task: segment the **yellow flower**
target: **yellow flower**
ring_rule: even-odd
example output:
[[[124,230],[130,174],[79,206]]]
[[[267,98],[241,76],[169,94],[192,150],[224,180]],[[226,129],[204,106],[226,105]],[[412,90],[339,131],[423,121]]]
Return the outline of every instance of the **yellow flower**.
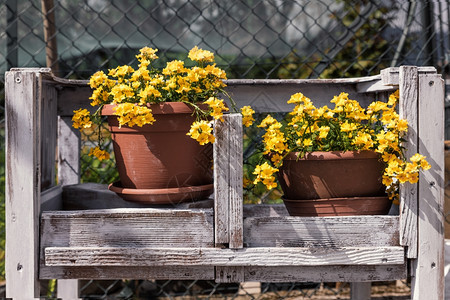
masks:
[[[151,102],[151,100],[153,100],[162,96],[159,90],[157,89],[153,86],[149,84],[143,90],[142,89],[138,95],[140,98],[140,104],[143,104]]]
[[[195,47],[191,49],[188,55],[189,58],[194,61],[203,62],[213,62],[214,60],[214,55],[212,52],[205,50],[199,49],[196,45]]]
[[[118,66],[117,68],[109,70],[108,76],[109,75],[113,77],[122,78],[129,74],[131,74],[135,71],[134,70],[131,66],[124,65],[126,66]]]
[[[352,140],[353,144],[359,147],[361,147],[361,149],[369,150],[373,145],[372,137],[370,134],[363,132],[358,132],[356,137]]]
[[[274,154],[273,154],[270,158],[273,163],[278,166],[280,166],[281,163],[283,159],[283,156],[279,155],[281,154],[276,153]]]
[[[390,94],[388,102],[388,105],[393,106],[395,106],[398,101],[399,97],[399,90],[396,90],[394,93]]]
[[[117,105],[114,109],[114,115],[118,116],[119,126],[126,125],[130,127],[135,126],[135,125],[141,127],[147,124],[153,124],[155,121],[151,109],[145,106],[136,105],[132,103],[122,103]]]
[[[304,139],[302,144],[306,147],[314,145],[313,144],[313,143],[311,139],[307,138],[308,139]]]
[[[252,115],[256,112],[249,106],[245,106],[241,108],[241,113],[243,117],[243,119],[242,121],[244,126],[247,127],[251,126],[255,120]]]
[[[271,116],[272,115],[267,115],[263,120],[258,126],[259,127],[265,128],[269,126],[278,122],[278,121]]]
[[[196,140],[201,144],[199,145],[204,145],[208,143],[214,143],[215,139],[212,133],[213,128],[211,127],[207,121],[197,121],[199,122],[194,122],[191,126],[191,128],[187,135]]]
[[[270,190],[276,187],[277,187],[277,185],[275,181],[274,173],[278,171],[278,169],[271,166],[266,162],[265,162],[261,165],[257,165],[253,173],[253,174],[257,175],[256,179],[254,180],[254,184],[261,182]]]
[[[220,99],[213,97],[211,97],[203,103],[207,104],[212,110],[211,116],[215,119],[220,119],[222,122],[223,120],[223,112],[229,110],[225,105],[222,99]]]
[[[119,84],[115,86],[114,86],[111,91],[110,93],[113,97],[113,103],[117,104],[123,102],[123,101],[131,98],[134,96],[134,92],[133,88],[125,84]]]
[[[378,101],[370,104],[367,110],[368,110],[369,114],[374,113],[385,110],[387,110],[387,103]]]
[[[159,50],[147,47],[142,47],[144,48],[140,49],[140,54],[136,55],[136,57],[139,61],[140,62],[146,61],[153,60],[157,59],[159,57],[155,53]]]
[[[77,129],[82,129],[89,128],[92,126],[92,122],[90,116],[90,112],[85,109],[74,110],[74,115],[72,118],[73,124],[72,126]]]
[[[96,148],[91,148],[89,154],[87,155],[92,156],[98,157],[96,158],[101,161],[103,160],[107,160],[110,158],[110,154],[106,150],[102,150],[98,147],[94,147]]]
[[[166,66],[162,71],[163,76],[164,75],[169,75],[167,76],[174,75],[180,73],[182,73],[186,71],[186,69],[184,66],[184,62],[183,62],[179,60],[174,60],[169,62],[168,62]]]
[[[325,139],[327,136],[330,129],[330,127],[326,126],[321,126],[319,129],[319,138],[321,139]]]
[[[109,80],[106,74],[102,71],[97,71],[97,72],[93,74],[90,78],[89,84],[92,89],[96,89],[107,82]]]
[[[356,130],[357,130],[357,125],[353,123],[348,123],[348,121],[347,121],[341,125],[341,128],[340,126],[342,132],[350,132]]]

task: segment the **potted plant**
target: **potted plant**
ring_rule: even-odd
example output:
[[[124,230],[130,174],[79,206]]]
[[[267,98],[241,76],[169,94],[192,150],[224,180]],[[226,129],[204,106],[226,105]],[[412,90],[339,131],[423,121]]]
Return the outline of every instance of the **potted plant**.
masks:
[[[416,183],[420,169],[426,170],[430,168],[424,156],[416,154],[407,161],[402,152],[401,141],[408,127],[406,120],[400,118],[395,109],[399,98],[398,91],[390,95],[388,102],[374,101],[365,110],[357,101],[349,99],[348,94],[342,93],[331,100],[335,108],[324,107],[316,108],[310,99],[300,93],[292,95],[288,103],[296,105],[283,121],[279,121],[268,115],[258,126],[264,128],[262,161],[256,166],[254,184],[263,183],[269,190],[277,187],[276,174],[284,194],[283,200],[290,214],[299,216],[371,214],[384,214],[389,210],[391,200],[398,201],[399,184],[407,182]]]
[[[174,203],[182,201],[204,199],[213,192],[212,177],[212,144],[215,140],[211,119],[223,120],[223,113],[229,110],[223,99],[219,99],[219,94],[228,94],[224,91],[226,75],[224,71],[216,66],[213,53],[195,47],[189,51],[188,57],[196,64],[188,68],[181,60],[169,61],[163,69],[154,68],[153,64],[157,57],[155,48],[143,47],[137,57],[139,64],[137,70],[127,65],[112,69],[106,74],[101,70],[92,75],[89,84],[92,89],[91,105],[98,108],[92,115],[85,109],[74,110],[73,126],[82,130],[103,123],[103,116],[107,116],[112,139],[117,168],[119,172],[120,182],[113,183],[108,187],[127,200],[146,202],[157,204]],[[109,153],[99,140],[98,146],[92,148],[89,154],[101,159],[109,159]]]

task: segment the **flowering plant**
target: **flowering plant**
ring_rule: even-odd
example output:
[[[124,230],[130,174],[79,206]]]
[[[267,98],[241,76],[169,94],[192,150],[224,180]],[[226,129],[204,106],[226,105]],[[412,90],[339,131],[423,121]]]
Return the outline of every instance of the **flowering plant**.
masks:
[[[92,106],[99,106],[92,116],[87,109],[81,109],[74,111],[73,122],[73,127],[81,130],[92,127],[93,123],[98,125],[102,122],[101,109],[106,104],[116,104],[114,113],[117,117],[120,126],[142,126],[156,122],[149,105],[167,102],[183,102],[193,107],[196,120],[187,134],[202,145],[215,141],[209,119],[212,118],[222,120],[223,113],[228,110],[223,100],[218,98],[219,92],[227,95],[224,89],[226,85],[223,80],[227,79],[226,74],[222,69],[218,68],[214,62],[214,54],[209,51],[200,49],[196,46],[189,51],[188,57],[197,65],[190,67],[186,67],[183,61],[177,60],[170,61],[163,69],[157,69],[151,64],[158,58],[156,54],[157,50],[147,47],[140,49],[140,54],[135,55],[139,62],[137,70],[128,65],[120,66],[111,70],[106,74],[102,71],[97,72],[90,77],[89,85],[94,90],[90,98]],[[89,154],[95,156],[100,160],[109,158],[108,152],[98,147],[94,147]],[[244,119],[249,108],[243,108]],[[206,108],[199,104],[207,104]]]
[[[407,121],[400,118],[395,110],[399,96],[398,91],[390,95],[388,102],[377,101],[370,104],[367,109],[362,108],[357,101],[349,99],[347,93],[342,93],[331,100],[335,108],[330,108],[326,106],[316,108],[310,99],[299,93],[292,95],[288,103],[295,105],[282,124],[269,114],[258,126],[264,128],[263,143],[264,162],[256,166],[254,173],[256,177],[254,184],[261,182],[270,190],[277,186],[274,175],[283,163],[283,157],[292,152],[297,152],[300,157],[304,156],[306,152],[319,151],[346,151],[371,150],[379,153],[385,165],[382,181],[387,188],[388,195],[392,199],[397,199],[399,184],[407,182],[414,183],[418,182],[418,174],[421,169],[426,170],[431,168],[424,156],[417,154],[413,155],[408,162],[404,156],[401,145],[402,137],[407,132],[408,126]]]

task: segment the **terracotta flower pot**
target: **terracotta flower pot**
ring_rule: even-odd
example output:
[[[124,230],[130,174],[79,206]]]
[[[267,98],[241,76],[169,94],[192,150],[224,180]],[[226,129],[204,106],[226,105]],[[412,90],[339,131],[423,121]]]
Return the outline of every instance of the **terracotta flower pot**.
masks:
[[[202,186],[208,189],[206,197],[212,193],[212,158],[213,150],[210,144],[202,146],[196,141],[186,135],[195,119],[192,108],[188,105],[180,102],[169,102],[161,104],[150,105],[155,121],[152,125],[136,126],[131,127],[125,126],[119,127],[117,117],[113,115],[113,105],[105,105],[102,110],[102,115],[108,116],[108,121],[112,138],[116,162],[120,178],[120,184],[116,184],[116,187],[143,190],[147,193],[149,189],[156,189],[162,194],[166,188],[169,194],[175,190],[184,187],[197,187]],[[205,198],[205,193],[200,193],[201,198]],[[157,202],[161,202],[159,197]]]
[[[297,200],[283,199],[286,208],[291,216],[318,216],[322,217],[327,216],[340,216],[363,215],[383,215],[388,213],[391,206],[391,202],[388,197],[384,196],[385,197],[359,197],[337,198],[302,200]]]
[[[298,158],[296,153],[289,154],[284,160],[279,172],[279,181],[284,194],[285,204],[291,215],[337,215],[374,214],[387,213],[391,204],[385,193],[385,188],[381,180],[384,165],[377,153],[370,151],[348,151],[346,152],[314,152],[306,154],[304,158]],[[368,205],[376,205],[375,209],[364,207]],[[371,200],[377,203],[369,204]],[[361,208],[356,209],[357,205]]]

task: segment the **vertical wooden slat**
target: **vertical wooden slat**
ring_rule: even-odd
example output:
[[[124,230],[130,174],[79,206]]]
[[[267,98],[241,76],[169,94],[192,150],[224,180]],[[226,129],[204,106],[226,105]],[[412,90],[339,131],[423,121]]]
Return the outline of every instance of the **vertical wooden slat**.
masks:
[[[239,114],[230,114],[228,117],[229,121],[230,153],[230,163],[229,202],[229,247],[234,249],[243,247],[243,139],[242,116]]]
[[[61,185],[77,184],[80,180],[80,135],[79,130],[73,128],[71,117],[58,117],[58,183]]]
[[[418,226],[418,253],[412,283],[412,299],[434,299],[439,300],[444,299],[444,235],[443,222],[444,186],[444,153],[443,149],[444,139],[444,83],[440,75],[424,74],[419,76],[419,105],[418,109],[419,119],[419,152],[427,157],[428,161],[431,165],[431,169],[421,173],[418,185],[418,207],[419,211]]]
[[[216,140],[214,144],[214,153],[213,157],[214,161],[214,205],[215,227],[215,242],[218,246],[229,243],[228,219],[229,205],[229,191],[228,186],[230,178],[229,165],[230,158],[229,151],[229,122],[227,116],[224,116],[224,121],[215,121],[214,128]]]
[[[6,278],[7,282],[6,293],[7,297],[22,299],[39,299],[38,264],[39,219],[40,175],[40,118],[39,114],[40,102],[37,89],[40,85],[39,73],[20,71],[6,72],[6,141],[6,261]]]
[[[418,152],[418,118],[417,114],[418,104],[418,94],[419,90],[418,83],[418,69],[414,66],[404,66],[399,68],[399,91],[400,95],[399,106],[399,112],[400,116],[408,121],[408,131],[406,136],[404,137],[406,141],[405,146],[406,146],[405,155],[408,158]],[[400,244],[407,247],[407,258],[417,258],[417,229],[418,215],[417,192],[417,185],[406,183],[401,187],[400,194]]]
[[[219,121],[215,123],[215,129],[216,141],[214,145],[215,201],[215,241],[217,246],[227,246],[230,248],[243,248],[243,226],[242,165],[243,148],[242,141],[242,116],[239,114],[229,114],[224,116],[224,122]],[[216,266],[216,282],[240,282],[244,281],[244,267],[232,267]]]

